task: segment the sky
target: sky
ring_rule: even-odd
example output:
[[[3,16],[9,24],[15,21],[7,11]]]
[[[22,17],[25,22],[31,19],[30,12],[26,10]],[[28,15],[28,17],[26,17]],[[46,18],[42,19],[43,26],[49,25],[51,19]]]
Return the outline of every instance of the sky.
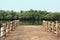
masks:
[[[60,0],[0,0],[0,10],[14,10],[14,11],[27,10],[31,9],[38,10],[45,10],[51,12],[60,12]]]

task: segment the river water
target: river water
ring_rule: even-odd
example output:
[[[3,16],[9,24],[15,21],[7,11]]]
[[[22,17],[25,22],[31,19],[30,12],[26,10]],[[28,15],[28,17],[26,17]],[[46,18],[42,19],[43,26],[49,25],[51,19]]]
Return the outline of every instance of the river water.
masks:
[[[20,25],[42,25],[42,21],[20,21]]]

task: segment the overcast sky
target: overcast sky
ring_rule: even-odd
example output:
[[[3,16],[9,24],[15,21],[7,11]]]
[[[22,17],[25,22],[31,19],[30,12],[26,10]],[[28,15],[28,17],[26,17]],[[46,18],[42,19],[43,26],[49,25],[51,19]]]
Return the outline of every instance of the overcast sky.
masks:
[[[31,9],[38,10],[44,10],[54,12],[60,12],[60,0],[0,0],[0,10],[16,10],[14,11],[27,10]]]

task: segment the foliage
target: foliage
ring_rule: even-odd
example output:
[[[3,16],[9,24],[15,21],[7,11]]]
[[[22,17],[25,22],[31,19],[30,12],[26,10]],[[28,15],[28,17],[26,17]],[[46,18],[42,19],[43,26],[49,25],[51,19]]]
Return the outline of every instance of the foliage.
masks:
[[[13,11],[8,11],[0,10],[0,20],[14,20],[18,19],[23,20],[60,20],[60,12],[50,12],[38,10],[34,10],[30,9],[29,11],[25,11],[21,10],[20,12],[16,12],[12,10]]]

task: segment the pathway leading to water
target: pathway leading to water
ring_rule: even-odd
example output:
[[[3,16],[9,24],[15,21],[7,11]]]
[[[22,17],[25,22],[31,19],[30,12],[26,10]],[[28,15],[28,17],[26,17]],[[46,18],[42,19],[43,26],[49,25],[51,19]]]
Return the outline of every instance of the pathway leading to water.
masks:
[[[33,25],[23,25],[25,26],[20,26],[16,28],[16,30],[11,33],[10,34],[7,38],[4,39],[7,40],[60,40],[60,37],[58,37],[54,34],[53,34],[50,32],[45,31],[44,27],[37,25],[39,26]]]

